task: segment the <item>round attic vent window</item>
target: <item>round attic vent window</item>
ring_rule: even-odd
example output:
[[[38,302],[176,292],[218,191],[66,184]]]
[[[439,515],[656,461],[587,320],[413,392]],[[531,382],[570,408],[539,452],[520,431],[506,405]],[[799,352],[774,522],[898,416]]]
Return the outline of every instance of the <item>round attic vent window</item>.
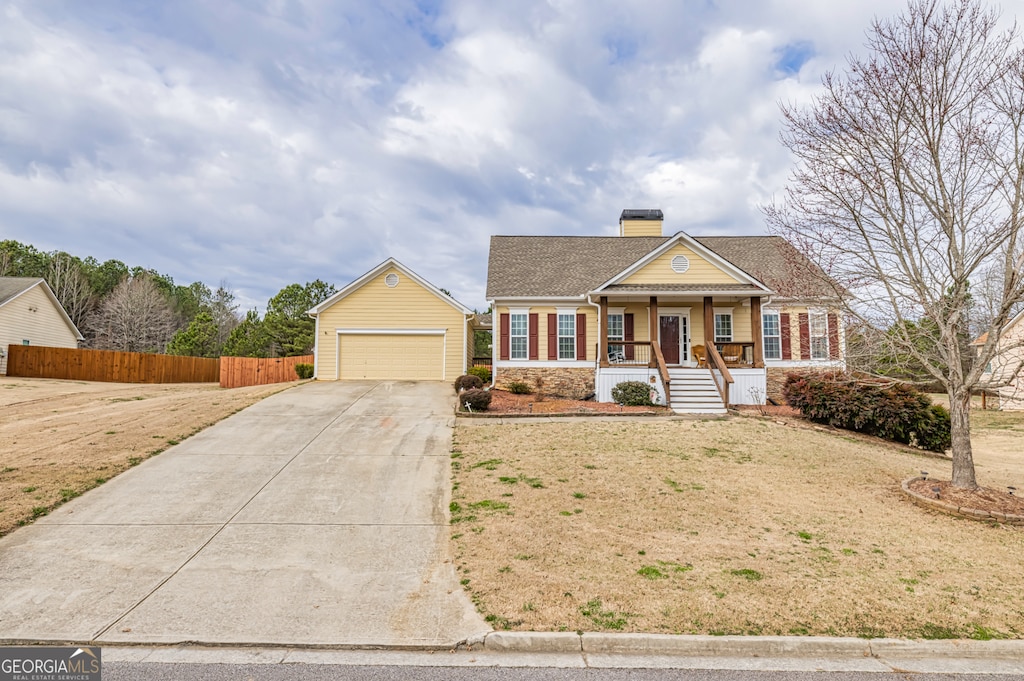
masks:
[[[674,272],[681,274],[686,272],[689,268],[690,264],[688,259],[683,255],[676,255],[671,261],[671,267]]]
[[[385,283],[389,288],[393,288],[397,286],[399,282],[399,278],[397,274],[393,273],[389,273],[385,278]]]

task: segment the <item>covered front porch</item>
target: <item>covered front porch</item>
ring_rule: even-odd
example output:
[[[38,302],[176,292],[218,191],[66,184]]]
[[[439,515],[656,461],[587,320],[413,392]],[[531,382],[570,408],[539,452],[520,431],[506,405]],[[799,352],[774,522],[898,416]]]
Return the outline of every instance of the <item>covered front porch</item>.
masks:
[[[599,299],[599,332],[597,352],[597,393],[600,400],[610,400],[611,387],[625,380],[645,380],[657,388],[661,400],[678,411],[721,412],[730,404],[764,404],[766,382],[762,333],[761,295],[641,295],[602,295]]]

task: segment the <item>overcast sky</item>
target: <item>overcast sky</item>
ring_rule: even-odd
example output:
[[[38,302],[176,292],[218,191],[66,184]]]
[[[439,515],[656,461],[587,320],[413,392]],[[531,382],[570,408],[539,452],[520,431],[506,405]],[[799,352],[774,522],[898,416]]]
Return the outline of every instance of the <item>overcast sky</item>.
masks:
[[[807,102],[825,73],[862,48],[871,18],[901,12],[904,3],[891,0],[614,0],[362,0],[174,0],[0,0],[0,238],[157,269],[180,284],[229,282],[244,308],[259,307],[286,284],[322,279],[341,287],[391,255],[471,307],[483,309],[488,240],[492,234],[612,235],[622,208],[662,208],[668,234],[683,230],[694,235],[766,233],[759,207],[784,188],[791,161],[778,141],[779,101]],[[1011,20],[1024,1],[1002,2],[1004,17]]]

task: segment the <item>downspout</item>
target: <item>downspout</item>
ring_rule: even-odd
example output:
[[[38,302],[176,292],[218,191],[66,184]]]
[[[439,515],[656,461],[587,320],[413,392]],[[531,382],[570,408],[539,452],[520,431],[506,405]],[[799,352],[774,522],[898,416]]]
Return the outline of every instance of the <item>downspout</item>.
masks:
[[[319,339],[319,313],[315,314],[316,315],[307,312],[308,315],[314,318],[315,322],[314,345],[313,349],[314,357],[314,369],[313,380],[317,380],[318,376],[319,354],[318,355]]]
[[[489,307],[491,310],[492,321],[491,328],[492,343],[491,341],[492,363],[492,380],[488,389],[494,389],[496,382],[497,367],[496,346],[494,339],[496,308],[494,300],[488,300]]]
[[[601,363],[601,340],[603,331],[602,327],[601,310],[600,303],[594,303],[591,297],[592,292],[586,293],[586,302],[597,310],[598,331],[597,342],[597,349],[595,353],[595,400],[597,400],[599,391],[599,387],[598,383],[599,379]]]
[[[460,375],[466,375],[470,365],[471,367],[472,357],[475,353],[475,329],[472,324],[475,314],[467,314],[464,320],[464,345],[462,355],[462,361],[463,367]],[[468,359],[467,357],[467,348],[473,348]]]

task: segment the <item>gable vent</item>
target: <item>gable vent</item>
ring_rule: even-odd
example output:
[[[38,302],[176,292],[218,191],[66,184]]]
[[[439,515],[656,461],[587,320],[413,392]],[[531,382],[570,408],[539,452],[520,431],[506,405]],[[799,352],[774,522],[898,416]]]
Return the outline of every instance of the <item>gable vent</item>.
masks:
[[[399,282],[399,278],[397,274],[393,273],[389,273],[385,278],[385,283],[389,288],[393,288],[397,286]]]
[[[688,259],[683,255],[676,255],[671,261],[671,267],[674,272],[681,274],[686,272],[689,268],[690,264]]]

